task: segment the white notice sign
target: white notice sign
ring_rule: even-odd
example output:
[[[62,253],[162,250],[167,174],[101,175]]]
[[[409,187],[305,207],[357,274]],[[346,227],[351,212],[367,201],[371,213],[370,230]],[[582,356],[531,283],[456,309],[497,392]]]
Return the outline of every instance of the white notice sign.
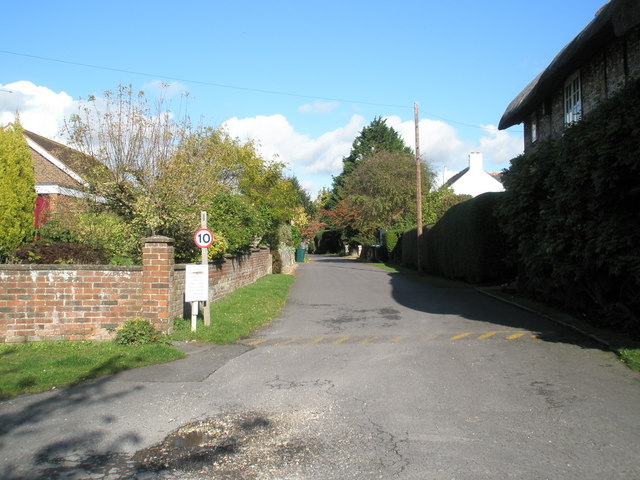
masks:
[[[189,302],[208,301],[208,265],[202,265],[188,264],[186,265],[185,284],[185,302]]]

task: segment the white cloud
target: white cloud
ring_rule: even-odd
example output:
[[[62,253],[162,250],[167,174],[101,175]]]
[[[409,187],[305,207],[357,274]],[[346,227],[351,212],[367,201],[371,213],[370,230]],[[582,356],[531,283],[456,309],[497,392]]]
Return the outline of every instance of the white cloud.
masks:
[[[455,128],[444,122],[422,118],[419,123],[420,145],[421,156],[437,170],[441,170],[445,165],[449,170],[458,171],[468,167],[468,155],[472,152],[482,152],[485,162],[485,170],[492,171],[507,167],[511,159],[523,152],[523,143],[521,137],[513,135],[506,131],[501,131],[492,125],[485,125],[481,126],[483,133],[475,143],[461,141]],[[388,125],[396,130],[404,140],[405,144],[414,148],[415,144],[415,125],[413,121],[403,121],[397,116],[384,117]]]
[[[485,152],[485,170],[489,170],[491,165],[502,168],[507,167],[509,161],[523,152],[524,146],[522,138],[514,136],[503,130],[498,130],[497,126],[491,125],[483,125],[482,129],[487,133],[480,138],[479,145],[479,151]]]
[[[336,101],[323,102],[321,101],[317,101],[312,104],[306,104],[299,107],[299,112],[307,114],[324,114],[329,113],[335,110],[339,107],[340,103]]]
[[[250,140],[255,140],[259,151],[266,159],[276,157],[294,170],[302,173],[317,174],[338,174],[342,169],[342,157],[348,155],[354,139],[362,128],[365,119],[358,115],[352,116],[348,124],[344,126],[328,132],[315,139],[308,136],[297,133],[287,119],[281,114],[240,119],[235,117],[226,121],[223,125],[231,135],[245,141]]]
[[[294,128],[283,115],[276,114],[269,116],[260,116],[241,119],[234,117],[223,124],[232,137],[237,137],[244,141],[255,140],[258,151],[265,158],[275,158],[285,163],[288,167],[298,178],[303,186],[314,194],[322,186],[328,186],[330,182],[330,175],[336,175],[342,171],[342,158],[349,154],[353,141],[364,125],[364,118],[358,115],[353,115],[346,125],[325,133],[315,139],[308,136],[297,133]]]
[[[64,92],[57,93],[45,87],[37,86],[29,81],[19,81],[9,84],[3,85],[0,94],[0,125],[5,125],[15,120],[15,112],[19,112],[21,125],[26,129],[55,140],[61,140],[60,131],[66,117],[77,109],[76,101]]]

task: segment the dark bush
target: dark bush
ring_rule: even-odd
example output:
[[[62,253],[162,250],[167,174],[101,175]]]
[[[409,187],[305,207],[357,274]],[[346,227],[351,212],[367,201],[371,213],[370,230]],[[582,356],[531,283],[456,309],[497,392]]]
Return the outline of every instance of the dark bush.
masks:
[[[25,245],[18,249],[15,253],[16,258],[23,263],[42,264],[107,264],[108,260],[106,252],[102,249],[98,247],[93,247],[86,244],[61,242],[36,242],[32,244]]]
[[[339,231],[333,230],[325,230],[317,233],[314,239],[316,247],[316,253],[320,254],[333,253],[339,253],[342,251],[341,242],[341,235]]]
[[[424,269],[428,273],[475,283],[492,283],[505,281],[513,278],[513,270],[507,265],[506,258],[508,253],[505,238],[499,228],[494,212],[495,206],[502,194],[489,192],[482,194],[472,199],[453,206],[425,235],[421,258]]]
[[[391,229],[384,232],[382,236],[382,254],[384,259],[396,263],[402,262],[402,237],[405,230],[399,229]]]
[[[519,271],[519,287],[521,291],[558,304],[609,326],[640,334],[640,192],[640,81],[634,81],[616,96],[606,101],[564,132],[560,139],[543,143],[513,160],[503,177],[507,191],[498,209],[503,229],[511,243]]]

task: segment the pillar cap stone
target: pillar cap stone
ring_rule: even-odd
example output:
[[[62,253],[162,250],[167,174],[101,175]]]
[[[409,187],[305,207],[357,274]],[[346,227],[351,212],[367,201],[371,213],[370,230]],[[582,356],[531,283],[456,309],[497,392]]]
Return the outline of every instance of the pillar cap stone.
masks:
[[[158,235],[155,236],[147,237],[142,240],[144,244],[151,243],[160,243],[171,244],[175,242],[174,238]]]

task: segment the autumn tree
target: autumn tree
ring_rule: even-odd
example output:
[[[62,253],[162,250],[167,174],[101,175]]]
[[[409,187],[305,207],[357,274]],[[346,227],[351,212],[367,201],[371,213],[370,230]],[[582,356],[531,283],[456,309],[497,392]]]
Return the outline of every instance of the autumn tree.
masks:
[[[344,187],[344,201],[359,213],[353,220],[352,228],[360,233],[362,243],[375,243],[375,232],[381,228],[410,228],[416,225],[417,218],[416,207],[416,169],[414,156],[405,152],[381,150],[362,160],[346,179]],[[430,183],[431,173],[423,162],[422,165],[422,191],[428,192]]]
[[[31,239],[33,232],[34,208],[36,196],[33,164],[28,145],[23,135],[23,130],[19,122],[15,121],[14,123],[0,128],[0,258],[6,259],[22,243]]]

